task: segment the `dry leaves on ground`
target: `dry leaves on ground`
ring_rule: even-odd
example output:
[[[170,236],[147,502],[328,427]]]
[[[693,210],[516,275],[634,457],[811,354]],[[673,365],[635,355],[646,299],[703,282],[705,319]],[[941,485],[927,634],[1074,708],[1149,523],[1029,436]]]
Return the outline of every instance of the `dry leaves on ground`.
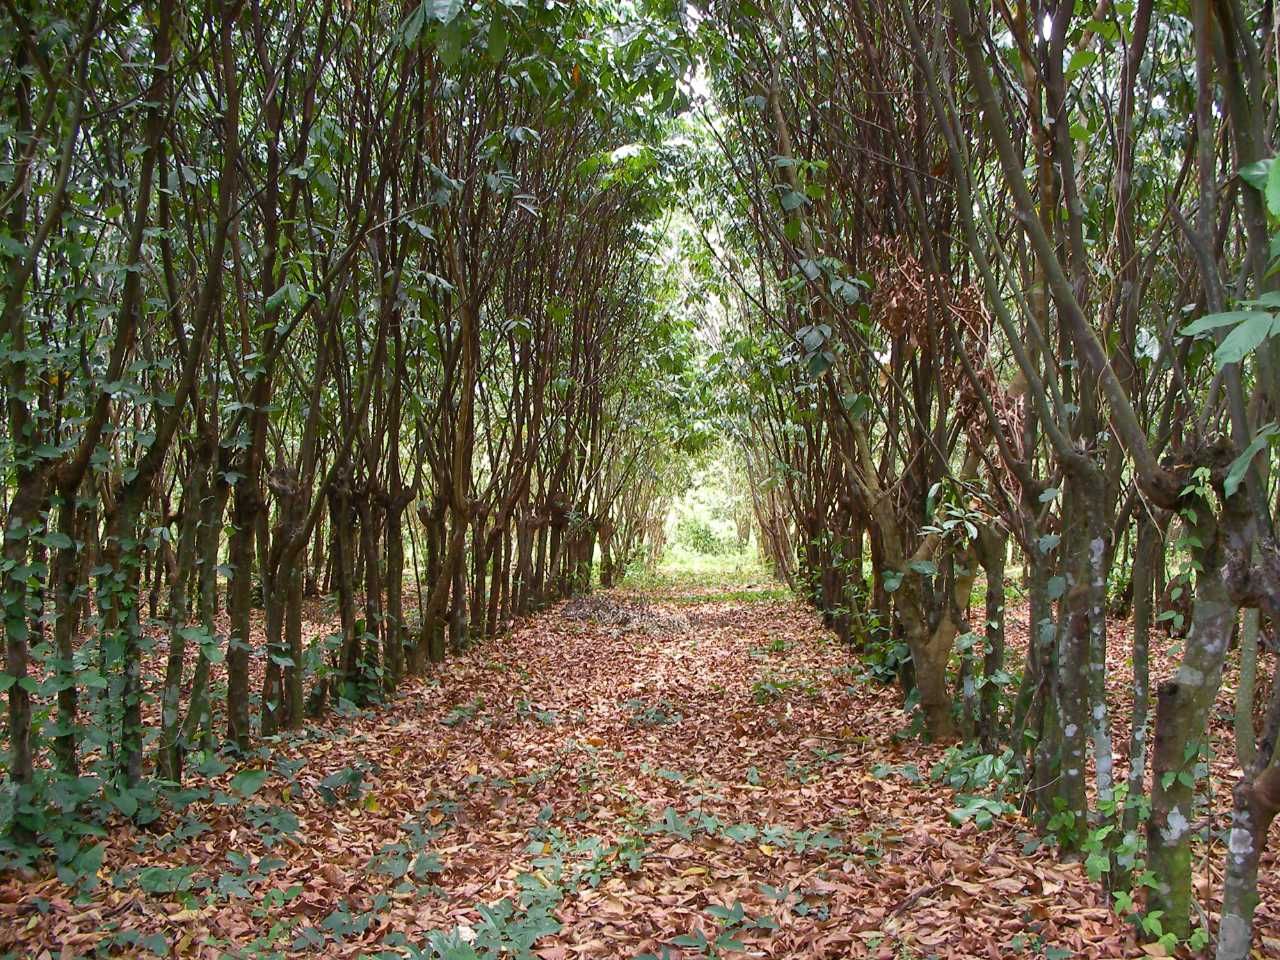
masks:
[[[329,720],[243,768],[209,778],[214,793],[142,830],[122,821],[107,839],[99,889],[86,898],[57,879],[8,879],[0,889],[0,948],[36,958],[169,950],[173,956],[491,956],[526,945],[540,958],[701,956],[953,958],[1142,956],[1143,951],[1084,870],[1030,844],[1027,825],[1006,812],[987,829],[952,819],[957,796],[927,776],[944,749],[895,736],[910,723],[895,689],[864,680],[858,662],[795,603],[750,593],[661,599],[615,592],[563,604],[452,661],[383,708]],[[1267,887],[1259,916],[1268,923],[1277,916],[1275,890]]]

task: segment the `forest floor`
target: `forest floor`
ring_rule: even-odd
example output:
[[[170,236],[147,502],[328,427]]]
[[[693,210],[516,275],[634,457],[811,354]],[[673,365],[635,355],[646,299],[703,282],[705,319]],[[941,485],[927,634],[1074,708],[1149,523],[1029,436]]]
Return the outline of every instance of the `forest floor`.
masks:
[[[930,774],[949,754],[914,737],[897,690],[866,677],[860,664],[774,583],[658,583],[571,600],[517,626],[508,636],[478,645],[381,708],[335,717],[262,753],[247,769],[207,770],[187,807],[141,829],[121,820],[106,839],[99,888],[86,896],[55,878],[0,879],[0,954],[44,958],[153,952],[175,956],[497,957],[503,947],[550,960],[583,957],[704,957],[1043,958],[1143,956],[1128,927],[1080,864],[1061,864],[1007,805],[969,801]],[[1275,938],[1280,905],[1269,887],[1260,914],[1265,936]],[[1280,942],[1269,938],[1260,955],[1280,956]]]

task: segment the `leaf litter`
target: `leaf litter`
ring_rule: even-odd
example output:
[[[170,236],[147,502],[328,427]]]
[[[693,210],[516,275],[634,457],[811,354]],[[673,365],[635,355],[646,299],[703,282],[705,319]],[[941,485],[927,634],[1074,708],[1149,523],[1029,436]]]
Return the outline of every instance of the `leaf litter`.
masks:
[[[904,734],[911,722],[896,689],[863,678],[858,662],[807,610],[770,592],[665,596],[612,591],[561,604],[466,652],[378,709],[328,717],[236,769],[206,771],[204,795],[143,828],[121,818],[106,837],[96,890],[78,890],[57,878],[8,877],[0,887],[0,948],[40,959],[97,953],[220,956],[632,957],[1114,957],[1147,955],[1080,864],[1062,863],[1008,806],[985,817],[955,818],[956,793],[928,776],[946,750]],[[1275,913],[1274,888],[1264,881],[1260,930]]]

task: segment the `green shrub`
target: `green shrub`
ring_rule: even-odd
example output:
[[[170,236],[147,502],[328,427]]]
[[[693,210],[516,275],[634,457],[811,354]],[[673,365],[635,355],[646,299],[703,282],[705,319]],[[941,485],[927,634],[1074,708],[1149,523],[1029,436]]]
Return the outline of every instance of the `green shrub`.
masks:
[[[736,545],[717,535],[706,521],[695,517],[682,517],[677,524],[675,534],[675,541],[695,553],[707,555],[721,555],[737,550]]]

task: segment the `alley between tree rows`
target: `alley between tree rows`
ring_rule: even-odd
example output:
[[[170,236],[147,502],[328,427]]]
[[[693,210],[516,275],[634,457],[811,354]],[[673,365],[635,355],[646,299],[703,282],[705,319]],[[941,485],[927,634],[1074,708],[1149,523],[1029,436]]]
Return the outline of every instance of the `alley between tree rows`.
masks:
[[[92,904],[73,906],[70,889],[57,880],[0,887],[1,947],[34,957],[171,943],[179,956],[216,957],[225,949],[350,957],[437,951],[442,956],[490,955],[503,948],[544,958],[657,956],[958,957],[1142,955],[1079,864],[1056,864],[1051,850],[1032,851],[1032,833],[992,789],[954,790],[949,781],[966,770],[962,754],[919,741],[895,687],[880,683],[806,610],[770,582],[606,591],[568,601],[521,623],[507,636],[479,644],[378,708],[334,716],[244,767],[205,770],[190,783],[190,805],[143,827],[121,824],[109,835]],[[1273,930],[1277,904],[1271,890],[1260,909],[1260,930]]]

